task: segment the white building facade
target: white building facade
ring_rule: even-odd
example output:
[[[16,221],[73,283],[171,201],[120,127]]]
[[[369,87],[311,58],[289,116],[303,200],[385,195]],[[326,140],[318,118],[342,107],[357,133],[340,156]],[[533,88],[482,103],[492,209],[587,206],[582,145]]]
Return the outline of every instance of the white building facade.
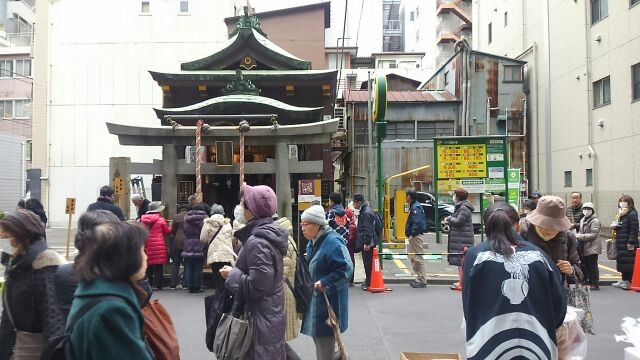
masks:
[[[608,224],[615,212],[618,198],[624,193],[640,200],[640,152],[640,28],[640,0],[579,0],[513,1],[484,0],[473,2],[473,49],[516,58],[527,61],[530,130],[530,189],[567,198],[572,191],[582,192],[584,201],[593,201],[604,224]]]
[[[227,30],[223,18],[235,15],[245,2],[229,0],[184,0],[150,1],[118,0],[103,2],[72,0],[47,1],[38,0],[36,20],[34,82],[33,128],[33,167],[41,169],[41,199],[45,205],[52,227],[65,224],[65,197],[77,198],[76,207],[80,213],[97,197],[99,187],[109,183],[109,158],[114,157],[130,157],[132,162],[150,162],[161,157],[161,149],[128,147],[119,145],[116,137],[108,134],[105,122],[111,122],[142,126],[159,126],[152,108],[162,106],[162,91],[151,78],[147,70],[178,70],[181,62],[205,56],[220,48],[227,39]],[[151,178],[144,180],[150,198]]]

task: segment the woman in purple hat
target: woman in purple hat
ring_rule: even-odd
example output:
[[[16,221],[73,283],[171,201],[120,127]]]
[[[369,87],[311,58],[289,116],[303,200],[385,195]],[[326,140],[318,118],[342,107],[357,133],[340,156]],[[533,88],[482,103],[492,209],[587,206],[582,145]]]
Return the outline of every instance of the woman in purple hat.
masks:
[[[283,265],[283,258],[287,251],[288,245],[288,233],[273,221],[273,216],[276,212],[277,202],[276,195],[270,187],[262,185],[253,187],[243,183],[241,197],[241,204],[244,208],[244,217],[246,221],[246,225],[234,234],[243,245],[236,262],[235,267],[225,266],[219,272],[226,280],[225,284],[226,288],[233,291],[237,289],[241,282],[248,285],[248,306],[254,322],[254,332],[251,346],[244,359],[280,360],[285,358],[285,331],[286,323],[284,310]]]

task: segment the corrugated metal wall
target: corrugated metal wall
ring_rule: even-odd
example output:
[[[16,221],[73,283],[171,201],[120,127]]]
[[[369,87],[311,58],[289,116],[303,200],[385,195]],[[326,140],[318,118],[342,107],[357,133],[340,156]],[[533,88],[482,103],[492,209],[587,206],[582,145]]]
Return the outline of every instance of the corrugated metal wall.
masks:
[[[433,147],[432,142],[407,142],[406,144],[398,143],[394,143],[390,144],[384,143],[382,151],[383,155],[383,178],[426,165],[433,165]],[[367,186],[369,173],[368,170],[368,151],[367,147],[356,147],[352,153],[353,163],[353,169],[350,183],[347,184],[350,196],[356,193],[362,193],[368,196]],[[404,188],[415,185],[415,182],[422,182],[422,191],[429,191],[427,185],[432,181],[433,175],[433,168],[407,175],[401,178],[394,179],[391,184],[392,192],[397,188]],[[377,158],[374,147],[374,155],[372,165],[372,185],[374,189],[371,201],[375,209],[377,206],[377,162]]]
[[[0,162],[0,169],[2,169],[2,176],[0,176],[0,211],[14,211],[17,205],[18,200],[23,196],[23,182],[26,175],[24,172],[23,149],[23,145],[24,139],[20,137],[6,134],[0,134]]]

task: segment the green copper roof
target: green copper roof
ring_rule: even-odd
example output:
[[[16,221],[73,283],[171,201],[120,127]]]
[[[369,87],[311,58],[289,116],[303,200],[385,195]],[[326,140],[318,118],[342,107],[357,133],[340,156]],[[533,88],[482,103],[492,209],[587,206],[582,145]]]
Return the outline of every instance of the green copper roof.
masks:
[[[311,69],[311,62],[300,59],[286,51],[267,39],[266,35],[260,27],[259,22],[255,16],[246,14],[238,21],[237,29],[231,34],[231,37],[222,50],[203,58],[194,61],[183,63],[180,69],[189,71],[200,70],[223,70],[238,63],[246,57],[251,57],[258,63],[270,69],[281,70],[306,70]]]
[[[323,107],[300,107],[292,105],[273,99],[265,97],[252,95],[228,95],[209,99],[193,105],[177,108],[153,108],[158,118],[162,120],[164,125],[165,115],[186,115],[219,114],[266,113],[274,113],[279,115],[279,121],[284,124],[288,123],[294,120],[316,121],[320,119]]]

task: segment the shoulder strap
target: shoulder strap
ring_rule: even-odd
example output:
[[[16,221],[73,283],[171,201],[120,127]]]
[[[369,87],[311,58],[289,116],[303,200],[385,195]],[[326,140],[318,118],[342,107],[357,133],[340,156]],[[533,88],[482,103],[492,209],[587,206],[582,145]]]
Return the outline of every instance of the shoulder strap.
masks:
[[[213,236],[210,240],[208,244],[209,247],[211,244],[215,239],[221,230],[223,226],[224,225],[221,225]]]
[[[5,282],[5,287],[6,287],[3,292],[3,304],[7,314],[9,320],[15,332],[16,331],[17,331],[10,307],[10,303],[8,297],[9,288]]]
[[[68,319],[66,327],[66,332],[69,333],[74,327],[77,322],[89,311],[95,306],[99,304],[100,302],[108,300],[113,300],[125,302],[124,298],[117,296],[97,296],[93,297],[86,303],[72,316]]]

